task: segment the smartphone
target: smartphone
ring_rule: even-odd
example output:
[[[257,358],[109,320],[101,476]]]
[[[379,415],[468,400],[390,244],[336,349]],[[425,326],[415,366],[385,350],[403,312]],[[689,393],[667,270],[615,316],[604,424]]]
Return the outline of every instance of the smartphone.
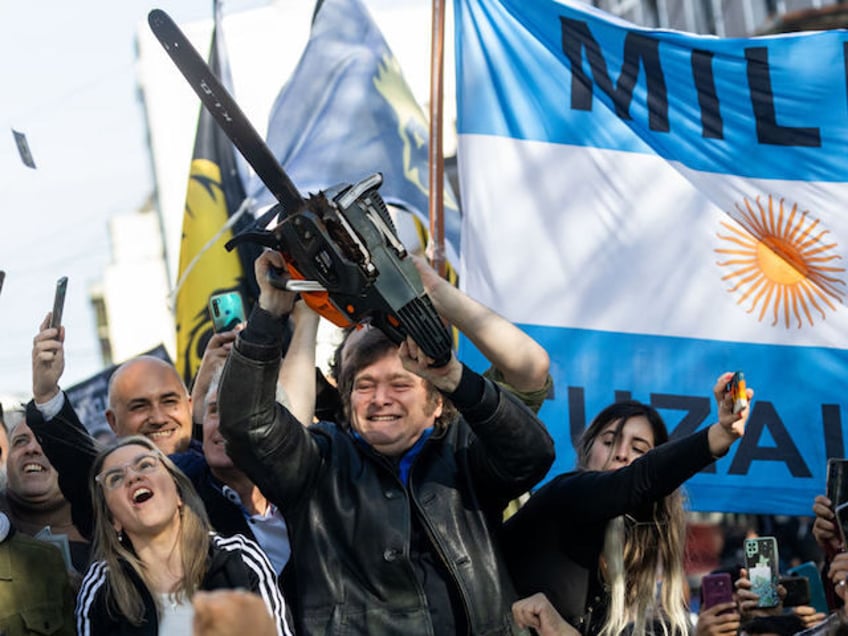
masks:
[[[808,561],[786,571],[790,574],[796,574],[807,577],[807,582],[810,587],[810,602],[806,603],[822,614],[826,614],[831,611],[827,604],[827,599],[818,566],[812,561]]]
[[[54,295],[54,300],[50,325],[51,328],[58,328],[61,324],[64,305],[67,287],[68,278],[65,275],[57,280]]]
[[[209,300],[209,310],[215,332],[229,331],[235,328],[239,324],[246,320],[245,310],[241,294],[237,291],[214,293]]]
[[[810,582],[806,576],[799,575],[779,576],[779,584],[785,588],[786,594],[782,601],[782,605],[786,607],[809,606],[811,601],[811,595]]]
[[[848,501],[848,459],[834,458],[827,459],[826,480],[826,495],[831,501],[834,507],[840,503]]]
[[[845,543],[848,527],[848,460],[836,458],[829,458],[827,462],[826,495],[830,500],[837,519],[837,526],[843,543]]]
[[[733,403],[732,412],[736,414],[742,411],[748,405],[746,385],[744,375],[741,371],[736,371],[726,385],[725,392],[730,393],[733,397]]]
[[[744,543],[746,568],[752,585],[751,589],[759,596],[758,607],[763,608],[776,607],[780,601],[778,593],[779,573],[778,548],[776,539],[772,537],[761,537],[750,539],[746,539]]]
[[[828,614],[830,610],[827,602],[825,592],[820,573],[816,564],[812,561],[808,561],[792,568],[788,569],[788,574],[795,575],[800,575],[806,577],[808,581],[810,598],[808,604],[814,608],[818,612]]]
[[[704,575],[701,582],[702,609],[707,609],[716,605],[733,601],[733,582],[730,574],[726,572],[712,573]]]

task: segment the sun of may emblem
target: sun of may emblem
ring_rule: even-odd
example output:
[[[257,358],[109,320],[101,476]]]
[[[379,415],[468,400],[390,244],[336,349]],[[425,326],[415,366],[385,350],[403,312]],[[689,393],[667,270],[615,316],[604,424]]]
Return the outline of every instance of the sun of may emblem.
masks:
[[[762,321],[770,314],[772,326],[782,323],[787,329],[795,322],[800,329],[805,321],[812,327],[815,316],[825,320],[827,310],[835,311],[838,303],[842,304],[846,291],[842,278],[845,268],[836,266],[841,257],[836,252],[837,244],[818,220],[811,217],[808,210],[799,211],[797,203],[790,205],[769,195],[766,205],[759,196],[752,202],[745,198],[742,205],[735,203],[738,225],[731,222],[720,222],[727,233],[716,233],[724,247],[714,250],[726,259],[716,263],[727,272],[721,279],[730,283],[729,293],[740,294],[737,304],[748,306],[748,314],[758,311],[758,320]]]

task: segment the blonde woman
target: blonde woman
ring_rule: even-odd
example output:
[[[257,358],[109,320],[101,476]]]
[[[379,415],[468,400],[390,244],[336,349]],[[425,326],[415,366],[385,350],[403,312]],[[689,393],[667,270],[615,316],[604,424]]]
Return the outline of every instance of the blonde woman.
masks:
[[[212,533],[202,502],[189,481],[151,441],[141,435],[123,438],[114,446],[100,453],[93,464],[90,489],[94,511],[94,534],[93,561],[84,578],[78,595],[76,612],[78,633],[82,636],[93,634],[159,635],[191,635],[193,617],[192,598],[196,591],[239,588],[258,593],[276,624],[278,635],[291,634],[285,619],[286,608],[268,559],[256,544],[240,535],[224,538]]]
[[[735,440],[742,436],[749,409],[733,414],[733,398],[724,389],[733,374],[725,373],[717,380],[713,391],[718,404],[719,423],[671,443],[663,420],[653,407],[634,401],[619,402],[604,409],[585,432],[578,445],[578,470],[558,476],[531,496],[530,500],[505,525],[503,539],[511,573],[520,597],[542,594],[561,617],[584,634],[617,636],[621,633],[679,635],[690,632],[683,565],[685,524],[682,495],[678,488],[690,477],[727,452]]]

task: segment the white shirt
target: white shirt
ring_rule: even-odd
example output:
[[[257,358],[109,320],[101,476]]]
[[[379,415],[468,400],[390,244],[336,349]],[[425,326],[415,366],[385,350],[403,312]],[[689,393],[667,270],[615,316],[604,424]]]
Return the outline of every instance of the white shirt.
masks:
[[[159,623],[159,634],[163,634],[169,636],[193,636],[193,617],[194,613],[193,606],[190,601],[186,600],[181,603],[177,603],[172,595],[168,594],[160,594],[159,599],[162,605],[163,611]]]

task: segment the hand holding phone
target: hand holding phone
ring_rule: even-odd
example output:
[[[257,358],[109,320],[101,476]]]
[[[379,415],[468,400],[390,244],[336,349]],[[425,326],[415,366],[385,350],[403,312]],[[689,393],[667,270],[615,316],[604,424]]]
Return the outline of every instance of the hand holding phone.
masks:
[[[760,537],[751,539],[746,539],[744,543],[746,568],[751,585],[751,590],[759,596],[757,607],[762,608],[776,607],[780,601],[778,593],[779,573],[779,567],[777,541],[774,537]]]
[[[57,328],[61,326],[62,317],[67,287],[68,278],[65,275],[57,280],[55,289],[53,306],[50,325],[51,328]]]
[[[748,406],[747,391],[744,375],[741,371],[735,372],[725,388],[726,393],[730,393],[733,398],[733,404],[732,411],[734,415],[739,413]]]

